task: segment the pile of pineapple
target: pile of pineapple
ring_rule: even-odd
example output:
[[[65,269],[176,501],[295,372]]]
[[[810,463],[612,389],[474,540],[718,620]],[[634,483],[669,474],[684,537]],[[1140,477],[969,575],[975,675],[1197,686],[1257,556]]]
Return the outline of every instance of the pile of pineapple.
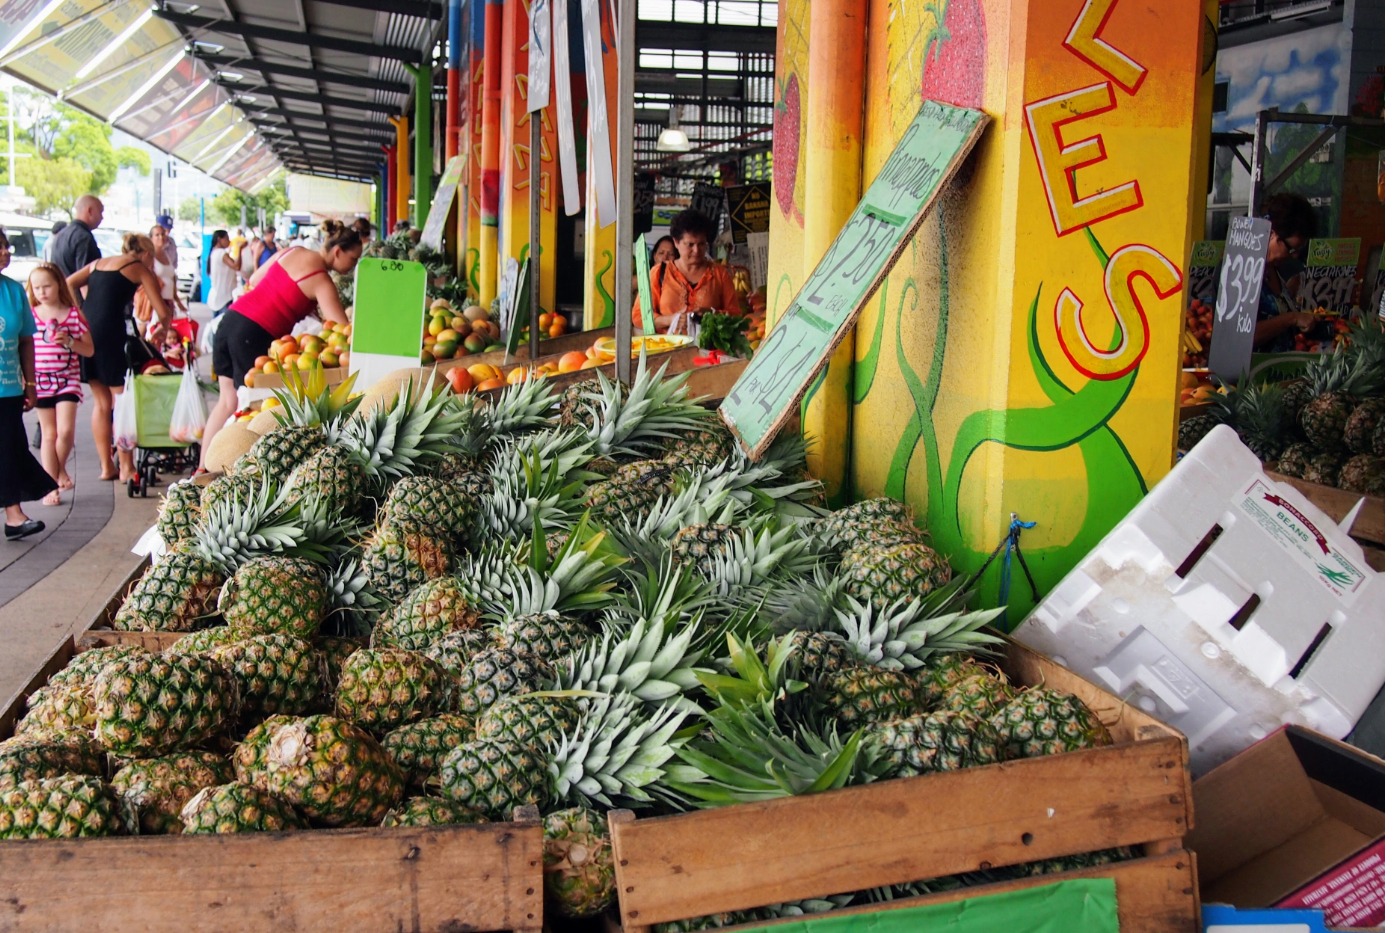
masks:
[[[1384,325],[1373,319],[1365,319],[1352,328],[1347,340],[1309,364],[1303,379],[1280,384],[1254,380],[1226,393],[1213,393],[1209,416],[1181,422],[1180,448],[1188,451],[1209,430],[1221,422],[1233,428],[1253,453],[1281,474],[1358,493],[1380,496],[1384,495]]]
[[[654,814],[716,806],[1104,745],[1110,734],[1080,699],[1042,687],[1015,688],[994,665],[996,612],[966,610],[959,580],[898,503],[882,498],[827,512],[798,436],[781,437],[759,465],[747,461],[715,414],[688,399],[683,379],[644,370],[631,389],[600,374],[553,397],[546,381],[511,384],[489,405],[413,382],[390,394],[280,391],[276,425],[207,487],[179,481],[167,491],[157,526],[169,549],[133,587],[114,618],[117,629],[185,633],[159,655],[131,643],[85,651],[33,696],[14,737],[0,744],[0,838],[281,830],[325,826],[400,826],[509,820],[516,806],[536,804],[544,815],[548,905],[563,916],[600,913],[615,897],[605,811],[620,806]],[[927,884],[706,919],[709,924],[781,915],[927,889]]]

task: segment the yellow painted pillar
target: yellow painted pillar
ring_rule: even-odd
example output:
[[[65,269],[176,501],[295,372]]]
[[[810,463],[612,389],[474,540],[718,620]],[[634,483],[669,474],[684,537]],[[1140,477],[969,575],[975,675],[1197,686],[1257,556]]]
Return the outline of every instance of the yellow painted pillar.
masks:
[[[396,131],[395,162],[394,170],[396,174],[395,192],[396,198],[395,215],[397,219],[412,219],[409,209],[409,195],[410,191],[409,170],[410,149],[409,144],[409,127],[408,118],[404,116],[393,116],[389,118]]]
[[[777,47],[775,85],[772,199],[770,215],[770,247],[767,274],[767,321],[770,328],[787,308],[807,274],[808,264],[805,260],[805,165],[803,102],[808,95],[809,33],[812,0],[781,0],[777,22]]]
[[[600,227],[597,222],[597,181],[593,149],[595,141],[591,133],[586,133],[586,170],[584,200],[585,245],[584,294],[584,328],[589,329],[610,327],[614,324],[616,287],[615,228],[611,225]],[[618,62],[616,36],[612,26],[615,6],[608,0],[599,0],[603,72],[609,130],[607,146],[612,154],[611,171],[616,179],[616,113]],[[589,100],[587,106],[592,107],[595,101]]]
[[[1006,535],[1011,514],[1037,523],[1020,541],[1039,591],[1045,593],[1135,505],[1172,462],[1184,261],[1193,231],[1203,10],[1206,0],[930,0],[915,12],[871,4],[866,46],[863,184],[877,173],[925,97],[983,109],[994,121],[857,322],[849,475],[857,497],[887,494],[906,500],[925,521],[935,545],[964,573],[980,568]],[[810,144],[806,164],[784,165],[782,107],[775,115],[775,199],[780,205],[771,242],[770,307],[786,306],[781,257],[801,249],[805,269],[815,241],[783,206],[784,184],[814,184]],[[812,98],[822,61],[799,43],[804,35],[815,45],[820,29],[785,31],[783,24],[805,2],[791,0],[780,12],[779,101],[792,83]],[[1010,590],[1011,620],[1020,620],[1033,601],[1018,566]],[[1002,570],[998,561],[979,584],[983,603],[997,603]],[[808,429],[828,432],[827,420],[808,419]],[[819,450],[836,440],[818,437]]]
[[[827,0],[811,8],[808,34],[809,62],[821,64],[808,72],[808,101],[804,121],[808,124],[803,147],[805,166],[804,232],[802,258],[805,281],[856,207],[862,193],[863,114],[865,81],[866,0]],[[823,374],[809,391],[802,409],[803,427],[815,440],[809,452],[809,469],[824,482],[833,505],[845,501],[852,402],[852,377],[855,358],[855,335],[849,336],[836,348]]]

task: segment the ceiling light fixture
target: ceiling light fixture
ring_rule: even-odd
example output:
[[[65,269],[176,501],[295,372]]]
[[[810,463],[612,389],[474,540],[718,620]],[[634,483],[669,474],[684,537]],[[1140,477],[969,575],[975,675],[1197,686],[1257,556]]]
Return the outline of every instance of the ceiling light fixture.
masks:
[[[682,153],[691,151],[691,143],[686,133],[678,127],[678,115],[676,107],[672,107],[670,113],[670,125],[661,131],[657,139],[657,149],[662,152]]]

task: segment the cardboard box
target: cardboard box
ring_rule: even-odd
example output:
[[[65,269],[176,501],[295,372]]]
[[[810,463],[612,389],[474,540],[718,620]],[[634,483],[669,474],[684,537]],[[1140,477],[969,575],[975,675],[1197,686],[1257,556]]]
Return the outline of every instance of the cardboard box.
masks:
[[[1197,854],[1202,901],[1223,903],[1242,908],[1320,908],[1330,929],[1379,929],[1384,921],[1384,761],[1304,727],[1287,726],[1268,736],[1195,782],[1196,827],[1185,842]]]

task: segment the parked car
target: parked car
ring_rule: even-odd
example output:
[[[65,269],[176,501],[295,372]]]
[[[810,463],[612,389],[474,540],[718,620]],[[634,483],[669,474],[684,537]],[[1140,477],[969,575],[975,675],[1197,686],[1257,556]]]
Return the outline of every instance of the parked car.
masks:
[[[26,282],[32,269],[42,262],[42,249],[51,235],[52,222],[24,215],[0,213],[0,225],[11,244],[11,262],[3,274],[17,281]]]

